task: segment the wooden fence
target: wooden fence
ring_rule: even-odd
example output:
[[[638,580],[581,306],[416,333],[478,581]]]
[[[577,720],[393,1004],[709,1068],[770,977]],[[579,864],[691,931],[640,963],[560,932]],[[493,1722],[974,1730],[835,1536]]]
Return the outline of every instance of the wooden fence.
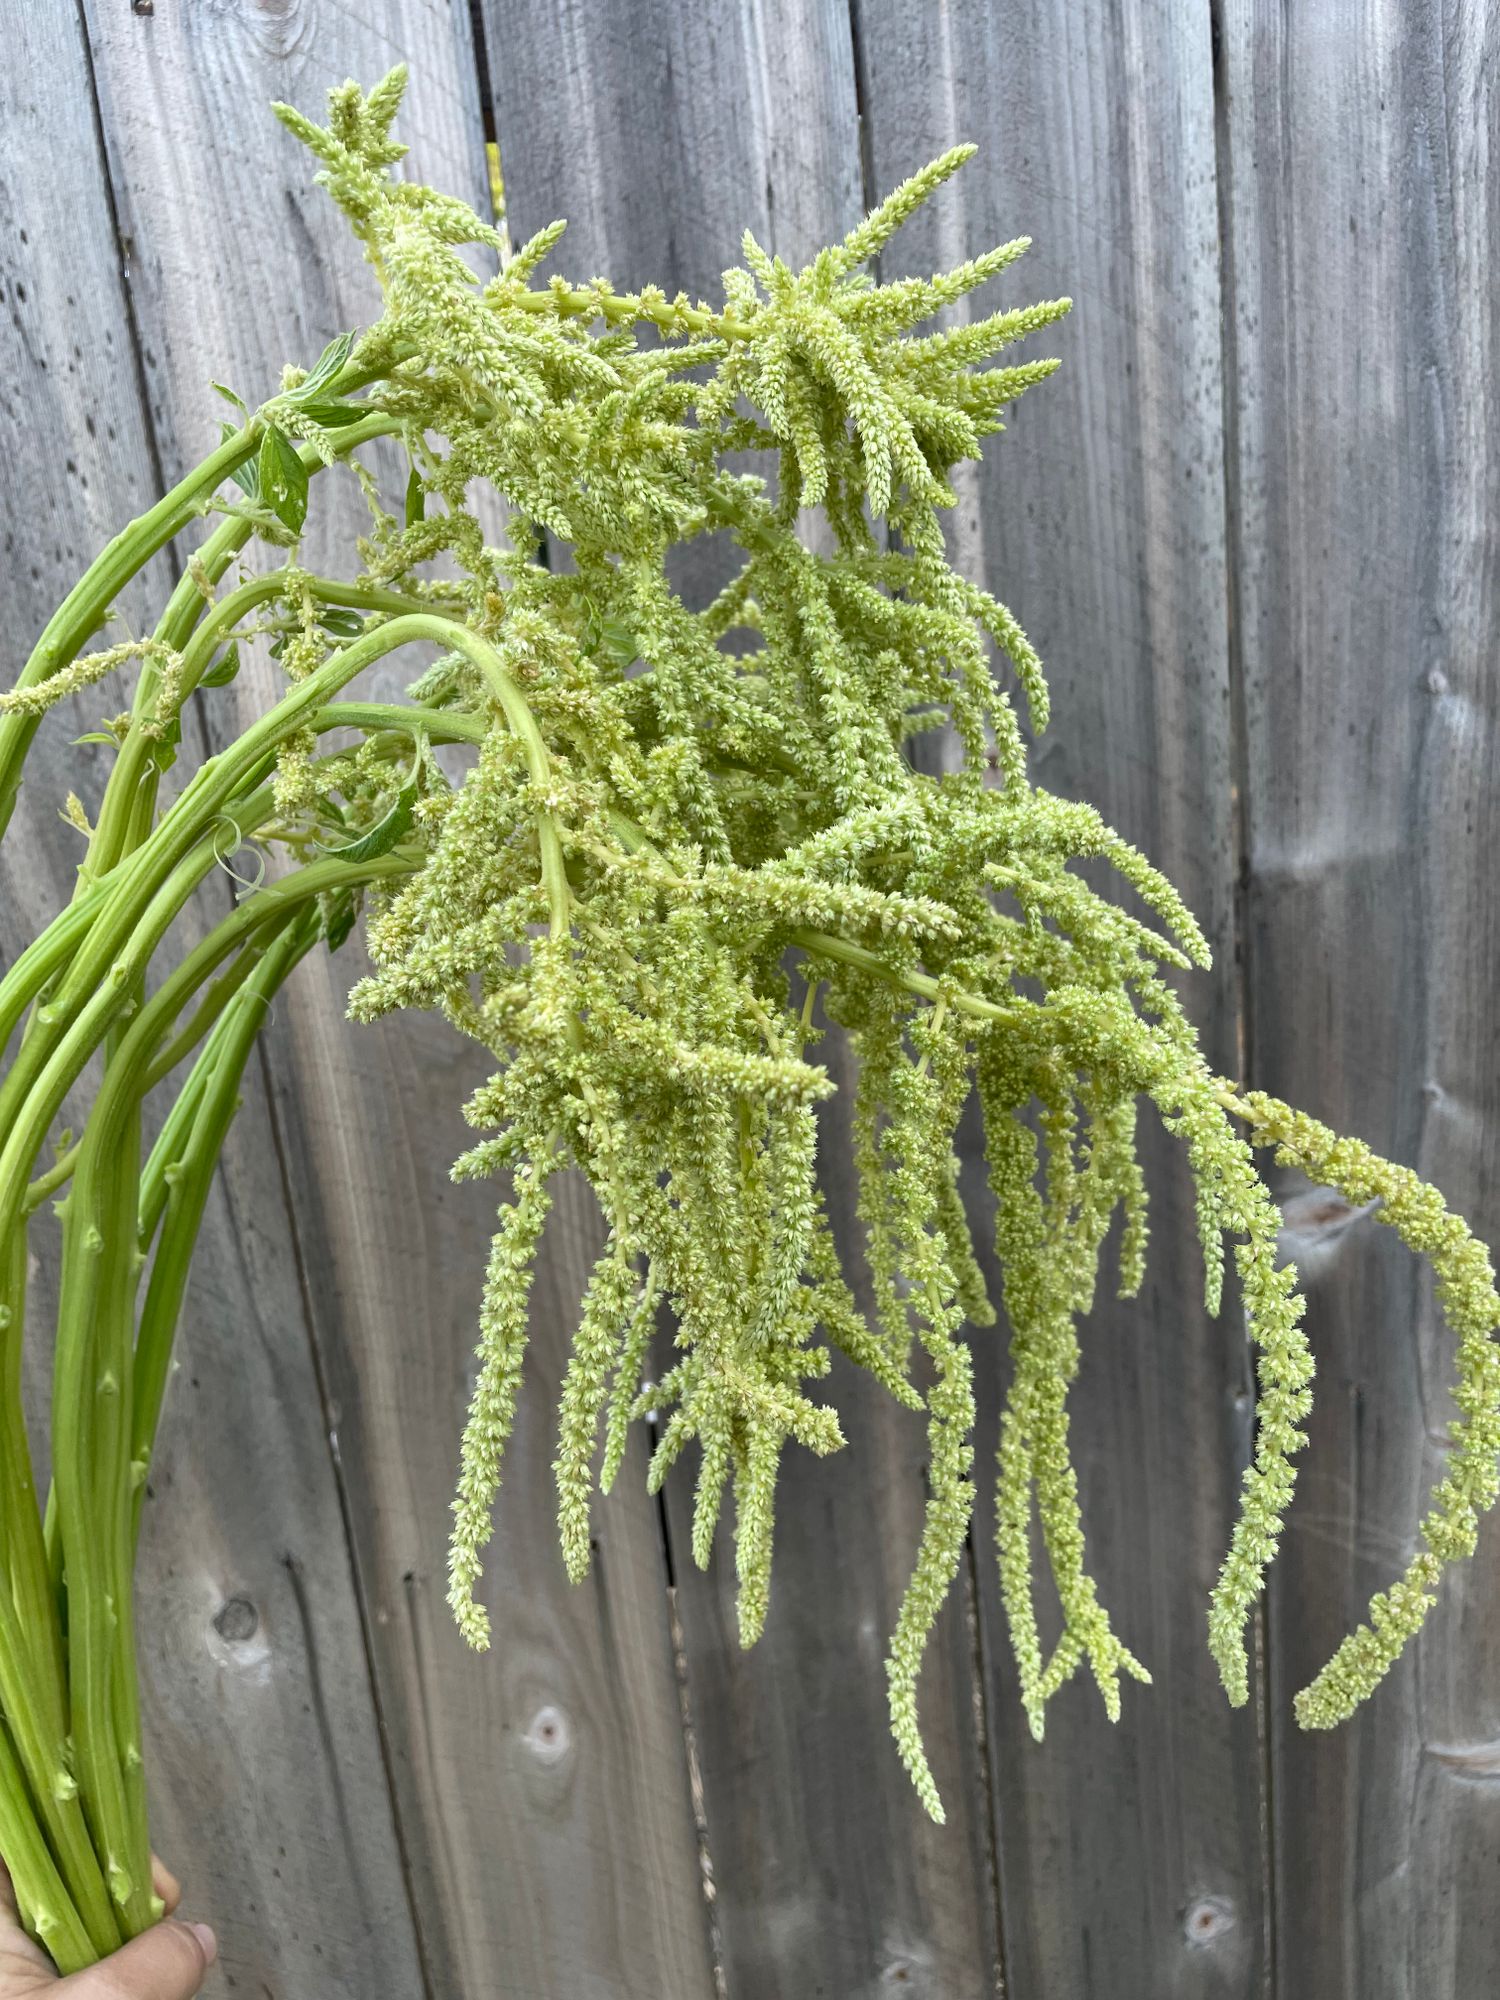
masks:
[[[12,0],[0,73],[0,646],[14,664],[83,560],[212,440],[215,377],[255,397],[375,308],[370,277],[267,100],[318,108],[329,83],[413,62],[404,129],[418,173],[482,203],[487,131],[499,133],[514,231],[570,215],[566,269],[712,294],[746,224],[793,261],[844,230],[878,192],[960,137],[982,154],[895,246],[887,268],[927,270],[1025,229],[1037,242],[1008,298],[1073,293],[1060,377],[1029,400],[960,499],[961,560],[1016,607],[1051,668],[1058,719],[1036,762],[1047,784],[1091,797],[1184,888],[1219,953],[1195,1003],[1213,1057],[1422,1169],[1493,1238],[1500,1232],[1495,743],[1499,701],[1500,17],[1481,0],[492,0]],[[209,1211],[148,1519],[141,1612],[158,1839],[225,1940],[218,1990],[289,1999],[864,2000],[898,1990],[939,2000],[1207,2000],[1476,2000],[1500,1979],[1500,1536],[1445,1590],[1428,1635],[1355,1722],[1326,1737],[1294,1730],[1289,1697],[1403,1560],[1442,1450],[1450,1357],[1427,1289],[1369,1218],[1316,1191],[1293,1195],[1287,1227],[1310,1282],[1320,1406],[1261,1633],[1255,1701],[1231,1715],[1206,1652],[1204,1613],[1250,1441],[1251,1376],[1239,1325],[1203,1319],[1183,1175],[1159,1174],[1153,1278],[1141,1303],[1097,1313],[1076,1398],[1086,1517],[1106,1597],[1155,1675],[1113,1730],[1078,1685],[1037,1747],[1019,1715],[984,1521],[922,1686],[949,1825],[923,1820],[886,1738],[881,1659],[924,1504],[921,1424],[843,1383],[854,1444],[837,1462],[789,1466],[768,1635],[738,1652],[726,1576],[685,1565],[681,1491],[659,1513],[637,1479],[600,1513],[594,1578],[570,1590],[552,1536],[550,1397],[595,1227],[582,1198],[565,1203],[538,1298],[538,1340],[491,1564],[499,1645],[467,1655],[443,1607],[442,1552],[492,1194],[448,1184],[470,1058],[435,1022],[347,1027],[340,960],[306,967],[278,1011]],[[4,959],[66,892],[76,852],[42,771],[0,855]],[[993,1451],[1001,1342],[981,1349],[981,1457]]]

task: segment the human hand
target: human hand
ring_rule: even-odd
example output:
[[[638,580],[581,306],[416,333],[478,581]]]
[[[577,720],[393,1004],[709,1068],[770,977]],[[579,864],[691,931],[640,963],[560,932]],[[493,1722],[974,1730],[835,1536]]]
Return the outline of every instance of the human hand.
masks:
[[[166,1908],[166,1918],[95,1966],[61,1979],[44,1950],[21,1927],[9,1878],[0,1867],[0,2000],[35,2000],[44,1994],[50,2000],[192,2000],[218,1953],[214,1933],[206,1926],[173,1919],[180,1897],[180,1885],[153,1856],[153,1883]]]

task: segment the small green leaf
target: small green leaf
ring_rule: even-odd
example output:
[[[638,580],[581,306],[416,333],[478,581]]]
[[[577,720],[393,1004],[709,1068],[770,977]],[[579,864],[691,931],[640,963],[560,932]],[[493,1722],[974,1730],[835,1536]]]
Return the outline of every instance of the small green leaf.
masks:
[[[303,402],[299,398],[297,406],[311,419],[325,428],[334,429],[359,421],[370,414],[369,407],[356,403],[323,400]]]
[[[239,410],[248,414],[247,407],[242,398],[235,392],[224,384],[213,380],[210,385],[216,393]]]
[[[323,850],[328,857],[358,863],[378,858],[393,849],[412,827],[418,794],[417,782],[413,779],[403,785],[392,808],[382,819],[356,840],[345,845]]]
[[[111,733],[107,731],[97,731],[84,734],[72,740],[74,746],[97,743],[108,745],[115,748],[119,747],[118,739]]]
[[[265,503],[292,534],[299,534],[306,518],[309,481],[308,472],[290,439],[272,425],[266,432],[259,454],[260,493]]]
[[[410,472],[405,492],[405,525],[409,528],[425,519],[425,507],[426,491],[417,469],[414,465]]]
[[[238,641],[232,641],[222,656],[201,678],[199,683],[200,687],[221,687],[229,684],[236,678],[241,666]]]
[[[253,500],[259,498],[259,480],[257,463],[252,457],[232,470],[231,475],[237,485]],[[239,435],[240,427],[226,421],[221,426],[221,443]]]
[[[323,909],[323,934],[330,953],[336,952],[346,941],[353,929],[360,905],[354,889],[345,889],[322,899]]]
[[[326,607],[320,610],[318,621],[322,628],[338,637],[358,637],[364,630],[364,621],[361,615],[353,610],[335,607]]]
[[[356,336],[351,332],[338,335],[326,346],[318,360],[298,388],[290,393],[289,400],[302,404],[309,395],[326,386],[340,371],[353,348]]]
[[[638,658],[638,645],[634,634],[621,620],[606,618],[600,623],[596,648],[601,660],[623,672]]]

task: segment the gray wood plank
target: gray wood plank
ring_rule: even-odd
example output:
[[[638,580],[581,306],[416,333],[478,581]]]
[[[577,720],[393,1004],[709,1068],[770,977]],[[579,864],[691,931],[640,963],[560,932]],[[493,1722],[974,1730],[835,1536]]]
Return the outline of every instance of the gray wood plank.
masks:
[[[764,1638],[748,1655],[738,1647],[727,1531],[706,1577],[689,1560],[690,1481],[668,1484],[667,1503],[728,1989],[734,2000],[874,1993],[895,1985],[953,2000],[995,1991],[997,1948],[986,1797],[974,1739],[970,1641],[961,1600],[948,1607],[924,1684],[924,1716],[950,1822],[940,1831],[923,1817],[889,1740],[882,1658],[919,1538],[923,1499],[923,1427],[836,1366],[833,1386],[851,1445],[839,1458],[815,1464],[789,1451],[780,1487],[772,1612]],[[620,288],[652,281],[714,299],[746,225],[783,257],[800,262],[857,222],[863,207],[853,56],[843,0],[764,0],[677,10],[580,2],[542,11],[494,0],[483,9],[511,226],[516,241],[559,214],[571,219],[555,263],[575,275],[604,271]],[[837,1162],[848,1141],[831,1136],[824,1149],[831,1198],[853,1234],[851,1189]],[[700,580],[684,563],[684,590]]]
[[[352,955],[307,966],[267,1046],[283,1155],[298,1222],[297,1240],[344,1483],[427,1969],[436,1994],[698,1995],[709,1981],[706,1935],[655,1516],[644,1504],[615,1510],[602,1528],[599,1574],[586,1591],[569,1593],[552,1528],[550,1399],[589,1236],[576,1203],[556,1218],[538,1315],[536,1367],[512,1451],[489,1578],[498,1644],[487,1659],[466,1652],[442,1603],[449,1509],[495,1191],[449,1188],[447,1166],[466,1141],[458,1107],[481,1070],[438,1024],[410,1020],[379,1031],[346,1025],[342,997],[357,969]],[[403,56],[414,63],[401,134],[414,148],[408,170],[481,201],[487,188],[468,12],[439,0],[389,0],[358,12],[298,6],[270,15],[250,4],[138,16],[91,9],[95,54],[124,223],[136,247],[135,291],[165,455],[172,466],[200,452],[218,414],[207,380],[226,375],[250,397],[266,393],[284,357],[312,358],[329,337],[375,311],[374,283],[301,153],[264,108],[276,96],[318,113],[326,87],[352,73],[368,83]],[[308,560],[341,561],[364,512],[348,481],[342,493],[318,490]],[[387,684],[398,689],[415,668],[396,661]],[[251,684],[258,705],[273,683],[265,674]],[[377,1990],[406,1991],[391,1973]]]
[[[1482,4],[1291,9],[1234,0],[1223,11],[1236,449],[1231,461],[1246,724],[1250,1030],[1255,1079],[1434,1179],[1484,1236],[1500,1235],[1500,1088],[1493,1003],[1497,943],[1495,763],[1500,706],[1500,586],[1493,549],[1500,466],[1494,426],[1500,347],[1497,300],[1500,19]],[[1312,1295],[1308,1324],[1319,1367],[1309,1449],[1271,1606],[1279,1992],[1288,2000],[1403,2000],[1489,1991],[1500,1963],[1500,1793],[1493,1781],[1500,1726],[1500,1535],[1486,1522],[1475,1562],[1447,1580],[1426,1634],[1354,1722],[1329,1735],[1299,1735],[1290,1700],[1408,1557],[1427,1488],[1442,1471],[1452,1347],[1417,1268],[1372,1220],[1315,1200],[1293,1235]]]
[[[1049,665],[1055,718],[1033,761],[1040,782],[1093,801],[1177,881],[1215,945],[1219,969],[1188,996],[1215,1059],[1232,1070],[1236,1056],[1217,221],[1209,12],[1171,0],[896,9],[862,0],[856,8],[873,179],[882,189],[959,139],[977,141],[981,154],[886,253],[895,273],[931,269],[1022,232],[1036,245],[1002,290],[1007,303],[1070,293],[1076,312],[1029,351],[1063,355],[1063,373],[1027,398],[962,494],[953,529],[958,561],[1011,604]],[[1206,1599],[1228,1538],[1238,1472],[1248,1446],[1243,1341],[1233,1319],[1205,1322],[1185,1172],[1165,1145],[1151,1145],[1152,1273],[1136,1306],[1103,1301],[1084,1333],[1073,1433],[1093,1570],[1125,1640],[1153,1670],[1156,1686],[1126,1691],[1123,1722],[1111,1731],[1092,1689],[1078,1682],[1057,1701],[1044,1745],[1032,1745],[1018,1708],[985,1520],[978,1567],[996,1782],[1006,1973],[1017,2000],[1252,1994],[1265,1978],[1260,1759],[1255,1714],[1228,1711],[1205,1647]],[[997,1341],[982,1388],[981,1464],[991,1460],[1000,1376]]]
[[[716,301],[723,269],[740,261],[740,237],[747,226],[791,255],[814,250],[860,214],[861,181],[847,9],[832,0],[713,0],[692,10],[569,0],[541,14],[512,0],[485,0],[482,12],[512,238],[517,243],[555,217],[567,217],[569,230],[553,261],[580,278],[601,272],[619,287],[654,282]]]
[[[288,1223],[261,1091],[252,1077],[226,1177],[210,1202],[181,1338],[184,1366],[169,1394],[139,1567],[138,1624],[155,1842],[187,1880],[187,1908],[219,1930],[223,1968],[210,1989],[338,1995],[418,1988],[415,1933],[401,1874],[352,1577],[300,1304],[283,1253]],[[0,645],[7,684],[56,601],[106,539],[159,492],[79,23],[69,8],[27,10],[11,22],[0,92],[0,498],[8,586],[0,605]],[[50,718],[34,748],[20,806],[0,853],[0,958],[7,962],[69,895],[82,842],[56,815],[70,787],[93,809],[108,768],[100,750],[68,741],[126,705],[128,690],[107,682]],[[55,1299],[55,1229],[36,1232],[30,1385],[39,1422],[47,1407],[49,1353],[41,1333]],[[117,607],[138,630],[152,618],[170,575],[163,558]]]

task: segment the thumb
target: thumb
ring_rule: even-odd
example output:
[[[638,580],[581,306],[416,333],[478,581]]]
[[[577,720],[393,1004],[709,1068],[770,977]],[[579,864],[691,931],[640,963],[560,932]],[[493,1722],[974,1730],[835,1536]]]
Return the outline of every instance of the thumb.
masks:
[[[192,2000],[217,1955],[217,1941],[208,1926],[168,1919],[153,1926],[97,1965],[64,1979],[51,1991],[57,2000],[121,2000]]]

